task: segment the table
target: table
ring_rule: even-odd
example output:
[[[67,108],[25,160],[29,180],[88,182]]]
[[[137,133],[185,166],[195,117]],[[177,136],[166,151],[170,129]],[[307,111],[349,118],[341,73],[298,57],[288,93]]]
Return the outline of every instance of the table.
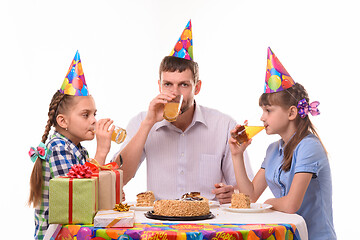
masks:
[[[183,221],[162,221],[146,218],[144,215],[145,211],[135,211],[135,224],[134,228],[95,228],[90,225],[66,225],[62,227],[61,234],[66,239],[72,239],[71,237],[76,235],[78,240],[87,239],[91,239],[90,237],[82,237],[91,234],[97,237],[92,239],[97,240],[110,239],[131,240],[170,240],[239,240],[244,239],[253,240],[266,239],[270,240],[275,239],[296,239],[307,240],[308,236],[306,224],[303,218],[296,214],[288,214],[268,209],[260,213],[237,213],[225,211],[217,207],[211,208],[211,212],[215,215],[215,218],[193,222]],[[45,239],[51,239],[49,235],[51,231],[48,231]]]

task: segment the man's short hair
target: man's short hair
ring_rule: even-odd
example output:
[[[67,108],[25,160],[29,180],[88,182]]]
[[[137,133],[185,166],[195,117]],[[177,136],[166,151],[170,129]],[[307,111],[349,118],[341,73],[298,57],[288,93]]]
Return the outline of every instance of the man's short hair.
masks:
[[[199,69],[198,64],[194,61],[176,57],[172,56],[167,56],[165,57],[164,57],[160,65],[159,72],[159,78],[161,81],[161,73],[164,72],[175,72],[177,71],[182,72],[188,69],[192,72],[193,78],[195,85],[199,80]]]

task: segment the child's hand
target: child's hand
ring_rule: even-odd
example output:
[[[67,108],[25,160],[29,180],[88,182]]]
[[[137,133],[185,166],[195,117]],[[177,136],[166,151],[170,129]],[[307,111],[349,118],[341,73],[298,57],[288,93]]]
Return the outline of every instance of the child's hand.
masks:
[[[97,149],[95,158],[102,166],[105,162],[105,160],[107,155],[110,150],[111,144],[111,136],[116,126],[112,126],[109,130],[110,125],[113,123],[113,120],[106,118],[107,119],[102,119],[96,122],[96,127],[95,132],[96,130]]]
[[[233,136],[237,136],[236,135],[239,129],[242,125],[236,125],[234,129],[230,131],[231,137],[229,140],[230,150],[233,156],[234,155],[243,155],[243,154],[247,147],[251,144],[252,140],[251,138],[249,141],[245,142],[240,145],[237,141]]]

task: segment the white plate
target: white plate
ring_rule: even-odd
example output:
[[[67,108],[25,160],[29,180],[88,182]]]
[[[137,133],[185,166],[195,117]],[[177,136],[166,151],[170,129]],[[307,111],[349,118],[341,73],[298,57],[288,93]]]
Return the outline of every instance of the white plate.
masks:
[[[220,205],[221,204],[217,201],[209,200],[209,206],[212,207],[219,207]]]
[[[240,213],[252,213],[261,212],[267,209],[273,208],[271,207],[273,206],[269,204],[259,203],[251,203],[250,206],[250,208],[230,208],[230,205],[232,204],[224,204],[220,205],[220,208],[224,209],[223,210]]]
[[[130,207],[131,210],[145,211],[149,211],[153,210],[153,206],[146,207],[142,207],[136,206],[136,202],[126,202]]]

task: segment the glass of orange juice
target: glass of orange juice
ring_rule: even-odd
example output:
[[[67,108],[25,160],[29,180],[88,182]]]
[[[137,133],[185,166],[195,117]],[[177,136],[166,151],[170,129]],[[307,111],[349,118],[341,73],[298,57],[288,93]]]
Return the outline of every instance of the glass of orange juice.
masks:
[[[183,95],[179,95],[171,101],[165,104],[164,109],[163,116],[167,121],[172,122],[176,121],[177,118],[180,113],[181,106],[183,101]]]
[[[126,130],[120,127],[116,126],[115,127],[114,131],[113,131],[111,136],[111,140],[117,143],[118,144],[122,143],[125,139],[127,135],[127,134]],[[95,130],[92,132],[96,134],[96,130]]]
[[[118,144],[122,143],[125,139],[127,135],[127,133],[125,129],[115,126],[115,128],[111,136],[111,140],[117,143]]]
[[[236,139],[239,145],[250,140],[253,137],[265,128],[264,126],[253,126],[241,125],[237,130],[235,133],[232,133],[232,137]]]

